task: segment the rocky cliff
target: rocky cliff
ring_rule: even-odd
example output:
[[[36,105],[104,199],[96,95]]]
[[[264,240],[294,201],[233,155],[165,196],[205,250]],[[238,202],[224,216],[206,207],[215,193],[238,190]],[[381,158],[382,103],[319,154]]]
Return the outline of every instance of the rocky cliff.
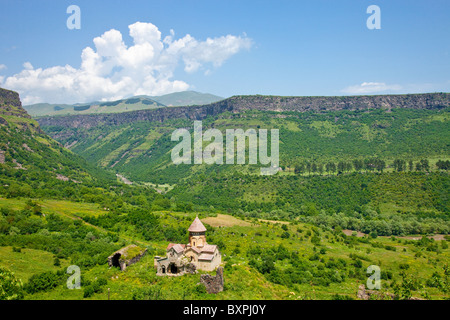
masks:
[[[0,88],[0,125],[10,126],[14,126],[19,128],[24,131],[29,130],[32,132],[43,133],[38,123],[34,120],[31,117],[22,106],[19,95],[18,93],[13,91]]]
[[[19,117],[26,118],[30,119],[31,118],[26,111],[22,106],[18,93],[13,91],[0,88],[0,115],[14,116]]]
[[[430,93],[428,94],[393,95],[357,96],[329,97],[289,97],[267,96],[236,96],[214,103],[201,106],[179,107],[168,107],[148,110],[144,110],[115,114],[88,115],[49,117],[38,118],[38,122],[43,126],[58,126],[76,128],[89,128],[102,125],[114,125],[130,123],[141,121],[157,121],[162,122],[168,119],[183,118],[194,120],[201,120],[209,116],[215,116],[226,111],[237,113],[247,110],[274,111],[276,112],[287,111],[305,112],[309,111],[318,112],[345,110],[391,109],[396,108],[429,109],[438,109],[450,107],[450,93]]]

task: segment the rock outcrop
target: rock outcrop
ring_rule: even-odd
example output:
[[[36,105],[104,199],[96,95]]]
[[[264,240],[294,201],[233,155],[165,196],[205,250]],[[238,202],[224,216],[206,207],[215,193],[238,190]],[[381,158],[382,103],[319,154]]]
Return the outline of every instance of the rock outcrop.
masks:
[[[206,274],[201,275],[200,282],[200,283],[204,284],[208,293],[216,294],[223,291],[224,285],[223,271],[223,267],[218,267],[217,271],[216,272],[216,276],[213,276]]]
[[[4,125],[7,126],[13,123],[24,131],[30,130],[30,131],[35,133],[44,134],[38,123],[34,120],[31,117],[22,106],[19,95],[18,93],[13,91],[0,88],[0,125]]]
[[[376,290],[366,290],[365,285],[360,285],[359,288],[357,295],[357,298],[363,300],[393,300],[397,297],[394,294],[385,292],[381,292]],[[407,300],[424,300],[419,298],[413,297],[412,297]]]
[[[8,116],[14,116],[18,117],[31,119],[31,117],[22,106],[19,96],[17,92],[0,88],[0,114]]]

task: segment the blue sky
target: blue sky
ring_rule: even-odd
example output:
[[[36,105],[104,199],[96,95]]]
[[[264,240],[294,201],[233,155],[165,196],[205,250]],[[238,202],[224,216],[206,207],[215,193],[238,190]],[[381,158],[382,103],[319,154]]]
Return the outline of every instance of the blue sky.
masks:
[[[204,0],[62,1],[36,1],[0,0],[0,86],[19,91],[25,104],[40,102],[83,102],[95,100],[111,100],[136,94],[156,95],[173,91],[192,90],[211,93],[226,97],[238,94],[300,95],[342,95],[450,91],[450,2],[446,0],[411,1],[389,0],[298,1],[230,0],[224,1]],[[72,4],[79,5],[81,12],[81,30],[69,30],[65,22],[69,16],[65,10]],[[365,24],[370,15],[366,13],[368,5],[378,5],[381,10],[381,30],[369,30]],[[129,35],[132,28],[136,37]],[[138,37],[142,42],[136,46]]]

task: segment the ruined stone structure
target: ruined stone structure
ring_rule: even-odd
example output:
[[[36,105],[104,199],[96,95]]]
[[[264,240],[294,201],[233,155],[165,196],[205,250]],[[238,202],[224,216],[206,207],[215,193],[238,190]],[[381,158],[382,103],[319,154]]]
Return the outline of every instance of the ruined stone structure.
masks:
[[[108,257],[108,265],[111,267],[119,267],[123,272],[127,266],[131,265],[139,261],[146,253],[148,249],[142,249],[135,245],[130,245],[117,251]]]
[[[216,276],[213,276],[206,274],[201,275],[200,282],[200,283],[204,284],[208,293],[212,293],[215,294],[223,291],[224,286],[223,271],[223,267],[218,267],[217,271],[216,272]]]
[[[167,252],[166,257],[162,257],[156,256],[154,260],[154,265],[157,271],[157,275],[181,275],[187,272],[194,273],[198,270],[212,271],[221,265],[221,255],[217,246],[215,245],[208,244],[206,240],[206,229],[198,217],[197,217],[188,229],[189,233],[189,244],[176,244],[170,243],[166,250]]]

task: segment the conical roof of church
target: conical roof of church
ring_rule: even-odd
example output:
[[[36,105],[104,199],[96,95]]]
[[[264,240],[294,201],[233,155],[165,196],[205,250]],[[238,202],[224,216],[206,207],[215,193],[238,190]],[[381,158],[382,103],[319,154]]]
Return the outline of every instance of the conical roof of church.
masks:
[[[205,232],[206,230],[205,226],[202,223],[198,217],[196,217],[192,224],[190,226],[188,230],[190,232]]]

